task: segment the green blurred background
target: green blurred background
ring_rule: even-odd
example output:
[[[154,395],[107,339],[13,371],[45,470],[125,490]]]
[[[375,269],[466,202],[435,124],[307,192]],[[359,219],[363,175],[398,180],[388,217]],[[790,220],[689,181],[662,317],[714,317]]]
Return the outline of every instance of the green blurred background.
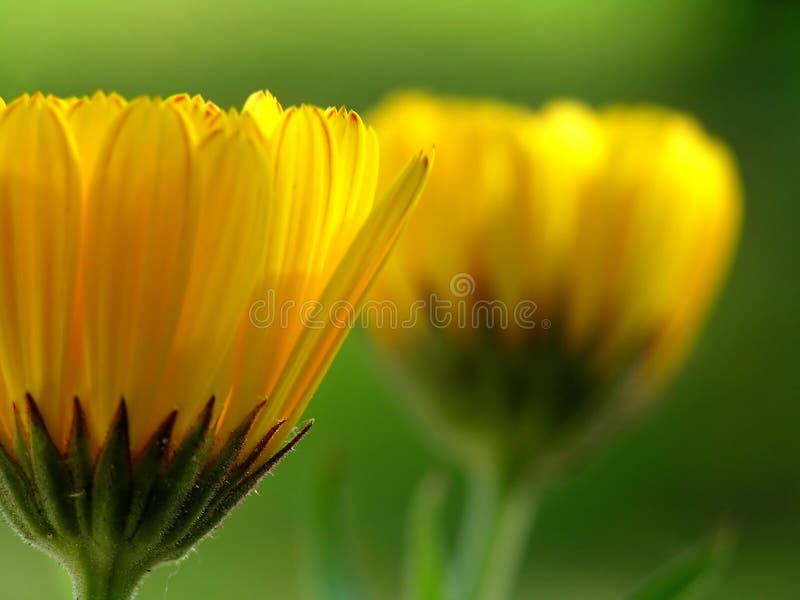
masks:
[[[528,553],[518,597],[548,599],[618,598],[665,561],[722,524],[736,529],[738,552],[715,599],[800,598],[800,392],[797,371],[800,340],[798,250],[800,119],[800,12],[792,3],[695,2],[614,0],[574,2],[502,0],[491,3],[413,1],[400,3],[308,1],[275,3],[252,0],[103,2],[86,0],[31,2],[0,0],[0,97],[38,89],[62,95],[85,94],[99,87],[128,95],[200,92],[224,106],[240,104],[252,90],[268,87],[285,103],[343,104],[365,110],[394,87],[415,86],[442,92],[497,96],[535,106],[554,96],[574,96],[595,104],[617,101],[656,101],[696,114],[713,133],[727,140],[738,155],[747,196],[746,221],[739,255],[722,300],[683,374],[667,392],[663,408],[646,424],[628,434],[547,493]],[[311,435],[214,538],[180,564],[161,568],[143,584],[143,600],[316,598],[310,570],[311,531],[321,482],[335,471],[344,483],[341,496],[352,530],[346,546],[361,558],[368,598],[393,598],[401,578],[406,504],[423,475],[436,466],[452,479],[452,509],[460,507],[461,483],[447,464],[429,450],[402,409],[403,399],[377,375],[364,336],[351,336],[308,412],[318,420]],[[25,546],[3,526],[0,530],[0,597],[16,600],[67,598],[68,579],[48,558]]]

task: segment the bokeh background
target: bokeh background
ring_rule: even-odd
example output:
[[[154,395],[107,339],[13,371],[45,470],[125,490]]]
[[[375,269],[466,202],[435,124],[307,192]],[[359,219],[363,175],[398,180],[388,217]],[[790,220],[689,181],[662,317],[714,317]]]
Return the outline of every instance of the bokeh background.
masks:
[[[600,599],[620,597],[668,559],[722,525],[737,531],[737,552],[715,599],[796,599],[800,588],[800,395],[798,368],[800,289],[800,184],[800,10],[790,2],[585,0],[400,2],[308,0],[281,2],[251,0],[37,1],[0,0],[0,97],[38,89],[62,95],[86,94],[99,87],[128,95],[200,92],[224,106],[239,105],[250,92],[267,86],[285,103],[343,104],[365,111],[393,88],[411,86],[449,93],[495,96],[534,106],[554,97],[573,96],[597,105],[616,101],[657,102],[696,114],[710,131],[728,141],[738,156],[747,196],[746,219],[740,251],[724,295],[690,361],[653,418],[600,453],[546,494],[526,561],[518,598]],[[366,598],[394,598],[403,574],[402,555],[407,503],[423,475],[435,468],[450,480],[452,513],[458,511],[462,485],[449,466],[428,447],[402,409],[403,397],[380,377],[364,335],[355,334],[347,343],[308,411],[318,422],[301,446],[215,536],[182,563],[161,568],[144,583],[142,600],[316,598],[311,532],[326,512],[343,511],[347,524],[333,556],[357,555]],[[0,597],[19,600],[68,598],[69,582],[59,568],[0,526]]]

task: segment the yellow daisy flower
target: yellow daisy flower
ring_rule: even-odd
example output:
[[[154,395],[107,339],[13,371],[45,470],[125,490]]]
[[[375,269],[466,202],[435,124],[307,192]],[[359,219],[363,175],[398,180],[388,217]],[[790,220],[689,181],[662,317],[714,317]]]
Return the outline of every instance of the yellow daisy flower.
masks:
[[[530,452],[583,419],[605,412],[624,412],[650,398],[682,362],[723,279],[737,239],[741,208],[741,195],[736,168],[728,150],[687,116],[654,106],[619,106],[596,111],[574,101],[556,101],[535,112],[493,101],[442,99],[419,93],[406,93],[387,100],[372,117],[382,142],[382,172],[391,172],[419,140],[432,140],[442,156],[419,207],[375,288],[374,303],[396,303],[400,326],[373,326],[376,339],[400,363],[439,390],[422,407],[449,422],[462,421],[455,429],[473,441],[478,430],[497,448],[509,445]],[[611,385],[624,393],[606,393]]]
[[[392,246],[428,175],[431,155],[421,152],[377,201],[378,140],[355,112],[306,106],[284,109],[269,93],[253,93],[241,111],[225,111],[199,97],[139,98],[129,102],[115,94],[63,99],[34,93],[0,106],[0,508],[25,538],[58,557],[73,572],[81,599],[126,598],[149,567],[180,557],[224,516],[290,446],[283,446],[347,333],[331,315],[342,302],[355,311]]]
[[[470,483],[463,527],[452,566],[449,595],[458,598],[505,598],[511,595],[541,484],[640,413],[683,361],[719,288],[736,244],[741,210],[741,194],[736,167],[729,151],[687,116],[656,107],[622,106],[595,111],[577,102],[558,100],[535,112],[493,101],[446,99],[410,92],[387,100],[372,116],[382,144],[382,172],[393,172],[410,150],[423,140],[434,142],[441,157],[420,204],[362,313],[380,347],[410,384],[409,404],[419,412],[433,439],[458,458]]]

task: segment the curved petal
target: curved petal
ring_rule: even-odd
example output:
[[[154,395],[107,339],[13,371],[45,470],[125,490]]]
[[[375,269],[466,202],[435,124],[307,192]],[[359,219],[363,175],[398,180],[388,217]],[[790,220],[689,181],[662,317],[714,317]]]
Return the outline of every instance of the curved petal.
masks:
[[[534,299],[541,314],[554,320],[563,303],[563,274],[571,268],[570,254],[575,244],[575,229],[580,201],[594,182],[605,158],[605,147],[602,130],[593,112],[578,103],[562,101],[551,104],[535,115],[526,115],[508,128],[514,142],[504,160],[514,167],[508,179],[511,184],[509,207],[501,209],[489,225],[489,237],[483,244],[490,263],[487,276],[492,282],[492,297],[505,301],[508,307],[527,299]]]
[[[604,118],[609,137],[609,162],[597,188],[606,200],[604,208],[613,225],[608,227],[601,248],[594,247],[595,267],[605,275],[595,283],[595,328],[602,327],[603,334],[596,351],[597,368],[607,370],[641,352],[649,366],[639,378],[655,387],[676,363],[696,331],[700,315],[706,311],[726,265],[737,229],[739,201],[738,183],[731,162],[691,119],[663,110],[633,108],[608,111]],[[587,222],[586,227],[597,227],[596,223]]]
[[[59,111],[41,95],[23,96],[5,109],[0,117],[0,256],[3,263],[0,273],[0,368],[10,402],[22,402],[26,392],[33,394],[54,437],[61,440],[66,433],[63,413],[69,408],[69,397],[64,388],[69,368],[69,349],[81,226],[81,178],[73,141]]]
[[[324,283],[325,266],[319,258],[328,211],[335,198],[336,155],[330,126],[319,109],[304,106],[287,110],[269,145],[272,167],[272,192],[269,204],[264,240],[268,251],[252,304],[267,303],[281,312],[269,316],[270,322],[253,323],[250,315],[245,316],[232,360],[236,368],[235,395],[227,408],[226,419],[233,425],[245,415],[260,398],[269,393],[285,365],[302,329],[295,312],[308,301],[316,300]]]
[[[175,397],[181,397],[181,410],[174,428],[179,439],[212,394],[224,400],[230,389],[224,382],[215,389],[212,383],[233,340],[242,315],[246,310],[263,267],[266,249],[264,238],[267,211],[271,200],[271,181],[267,156],[243,122],[243,127],[230,132],[218,130],[210,135],[198,149],[198,168],[202,201],[187,290],[178,331],[173,345],[167,378],[160,396],[164,403]],[[224,372],[224,379],[230,379],[230,372]],[[157,426],[157,421],[151,420],[150,428]]]
[[[195,181],[195,157],[188,126],[177,110],[161,102],[144,99],[129,105],[111,133],[98,161],[88,201],[83,260],[85,269],[83,286],[87,387],[87,416],[95,431],[106,431],[121,396],[138,407],[130,416],[131,440],[135,447],[149,435],[144,426],[149,419],[165,416],[174,406],[155,403],[183,305],[195,235],[199,201]]]
[[[379,147],[377,135],[373,129],[365,125],[357,113],[342,108],[328,110],[326,114],[334,140],[339,159],[336,165],[339,171],[335,202],[330,207],[327,221],[328,226],[324,236],[325,252],[321,260],[327,264],[336,264],[340,259],[373,208],[379,168]]]
[[[398,170],[421,143],[433,142],[438,149],[437,168],[425,188],[423,199],[410,223],[408,233],[400,240],[387,269],[387,276],[381,277],[375,291],[376,298],[399,302],[404,315],[418,299],[433,294],[451,300],[450,280],[458,273],[468,273],[477,279],[483,275],[483,257],[476,261],[477,249],[485,247],[486,224],[494,222],[501,209],[517,197],[524,197],[524,166],[520,164],[521,136],[515,129],[527,127],[528,115],[517,108],[491,101],[444,100],[422,93],[404,93],[388,100],[372,116],[371,121],[379,133],[381,144],[381,178]],[[418,332],[416,328],[385,333],[399,343]],[[443,223],[447,223],[448,237],[459,242],[443,244]]]
[[[678,232],[684,235],[665,270],[666,285],[660,288],[661,295],[652,302],[658,312],[660,320],[645,361],[642,379],[660,384],[668,378],[683,359],[714,300],[729,268],[740,232],[742,213],[742,189],[734,159],[724,145],[711,141],[698,149],[703,156],[696,156],[696,161],[691,167],[685,164],[676,166],[686,175],[684,182],[692,182],[698,186],[694,194],[684,188],[679,190],[687,202],[692,202],[693,206],[687,210],[687,216]]]
[[[98,90],[91,98],[82,98],[76,101],[68,110],[68,120],[77,144],[79,158],[84,178],[84,183],[87,187],[92,181],[97,160],[114,122],[118,119],[126,105],[125,100],[116,94],[106,95]]]
[[[306,327],[270,398],[268,409],[254,429],[254,439],[265,431],[276,418],[287,419],[287,424],[282,431],[288,432],[298,420],[349,331],[349,325],[363,303],[370,286],[386,260],[419,197],[432,168],[433,150],[413,159],[380,201],[351,245],[319,299],[321,327]],[[269,454],[282,440],[272,441],[265,455]]]
[[[194,132],[200,140],[212,132],[223,126],[226,119],[225,113],[215,103],[205,100],[201,95],[190,96],[184,93],[169,97],[166,102],[172,104],[182,112],[192,126]]]
[[[282,107],[275,97],[271,95],[268,91],[259,91],[250,95],[245,104],[242,110],[243,114],[250,114],[254,119],[262,135],[267,139],[271,138],[276,128],[280,122],[284,112]]]

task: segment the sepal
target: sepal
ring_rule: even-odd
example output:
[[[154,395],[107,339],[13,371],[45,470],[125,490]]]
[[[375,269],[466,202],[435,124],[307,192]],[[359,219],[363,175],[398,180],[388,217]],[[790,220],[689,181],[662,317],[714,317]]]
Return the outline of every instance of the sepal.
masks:
[[[165,465],[169,449],[172,433],[177,416],[177,411],[172,411],[162,423],[152,436],[138,458],[134,471],[130,505],[125,528],[125,539],[131,539],[138,529],[159,476]]]
[[[210,460],[199,476],[197,483],[186,500],[185,507],[168,533],[167,542],[175,542],[183,538],[199,517],[207,508],[212,499],[223,485],[229,473],[241,451],[254,422],[266,404],[262,402],[256,407],[230,435],[227,441],[214,458]]]
[[[54,532],[45,518],[34,494],[31,494],[31,483],[24,471],[14,460],[1,443],[0,446],[0,508],[10,525],[24,538],[33,543],[44,547],[48,546],[45,542],[54,536]]]
[[[247,496],[254,490],[264,477],[270,473],[277,465],[297,444],[308,432],[313,424],[313,419],[309,421],[267,461],[253,472],[240,473],[239,478],[226,477],[217,493],[213,495],[205,510],[201,513],[185,534],[178,539],[170,540],[170,544],[165,544],[165,553],[163,561],[176,560],[187,553],[191,548],[217,528],[225,517]],[[280,424],[272,429],[277,430]]]
[[[33,474],[37,495],[48,521],[59,537],[71,538],[78,533],[78,522],[73,499],[74,490],[71,475],[65,458],[60,452],[50,436],[38,407],[29,393],[26,397],[26,404],[30,441],[30,452]]]
[[[14,451],[19,465],[23,470],[29,479],[33,480],[33,469],[30,454],[30,449],[28,443],[27,428],[24,424],[18,408],[14,403],[13,410],[15,422],[14,447]]]
[[[73,402],[73,420],[70,433],[70,439],[68,449],[68,460],[72,477],[74,499],[76,516],[81,535],[90,536],[92,527],[90,508],[90,496],[92,492],[93,461],[89,441],[89,437],[85,414],[77,396]]]
[[[91,498],[92,536],[103,545],[113,546],[122,540],[126,518],[131,506],[132,480],[132,465],[130,449],[127,409],[123,398],[120,404],[98,459],[93,480]]]
[[[263,457],[266,447],[285,423],[279,420],[248,454],[242,455],[246,440],[265,405],[257,405],[221,445],[215,446],[216,427],[213,397],[208,401],[181,442],[173,443],[172,434],[177,412],[170,413],[143,448],[134,453],[130,443],[127,405],[122,398],[111,427],[96,457],[92,457],[89,428],[80,401],[75,398],[71,430],[63,453],[50,435],[34,398],[27,396],[24,420],[16,409],[17,427],[12,450],[0,444],[0,510],[8,522],[25,540],[57,557],[74,576],[78,598],[97,597],[96,589],[131,592],[144,574],[160,563],[179,559],[220,524],[229,511],[248,495],[309,430],[310,421],[271,457]]]
[[[215,400],[213,396],[206,404],[187,435],[156,479],[153,489],[140,525],[133,538],[136,543],[151,545],[158,544],[177,519],[187,498],[191,493],[200,472],[204,465],[213,442],[212,418]]]

